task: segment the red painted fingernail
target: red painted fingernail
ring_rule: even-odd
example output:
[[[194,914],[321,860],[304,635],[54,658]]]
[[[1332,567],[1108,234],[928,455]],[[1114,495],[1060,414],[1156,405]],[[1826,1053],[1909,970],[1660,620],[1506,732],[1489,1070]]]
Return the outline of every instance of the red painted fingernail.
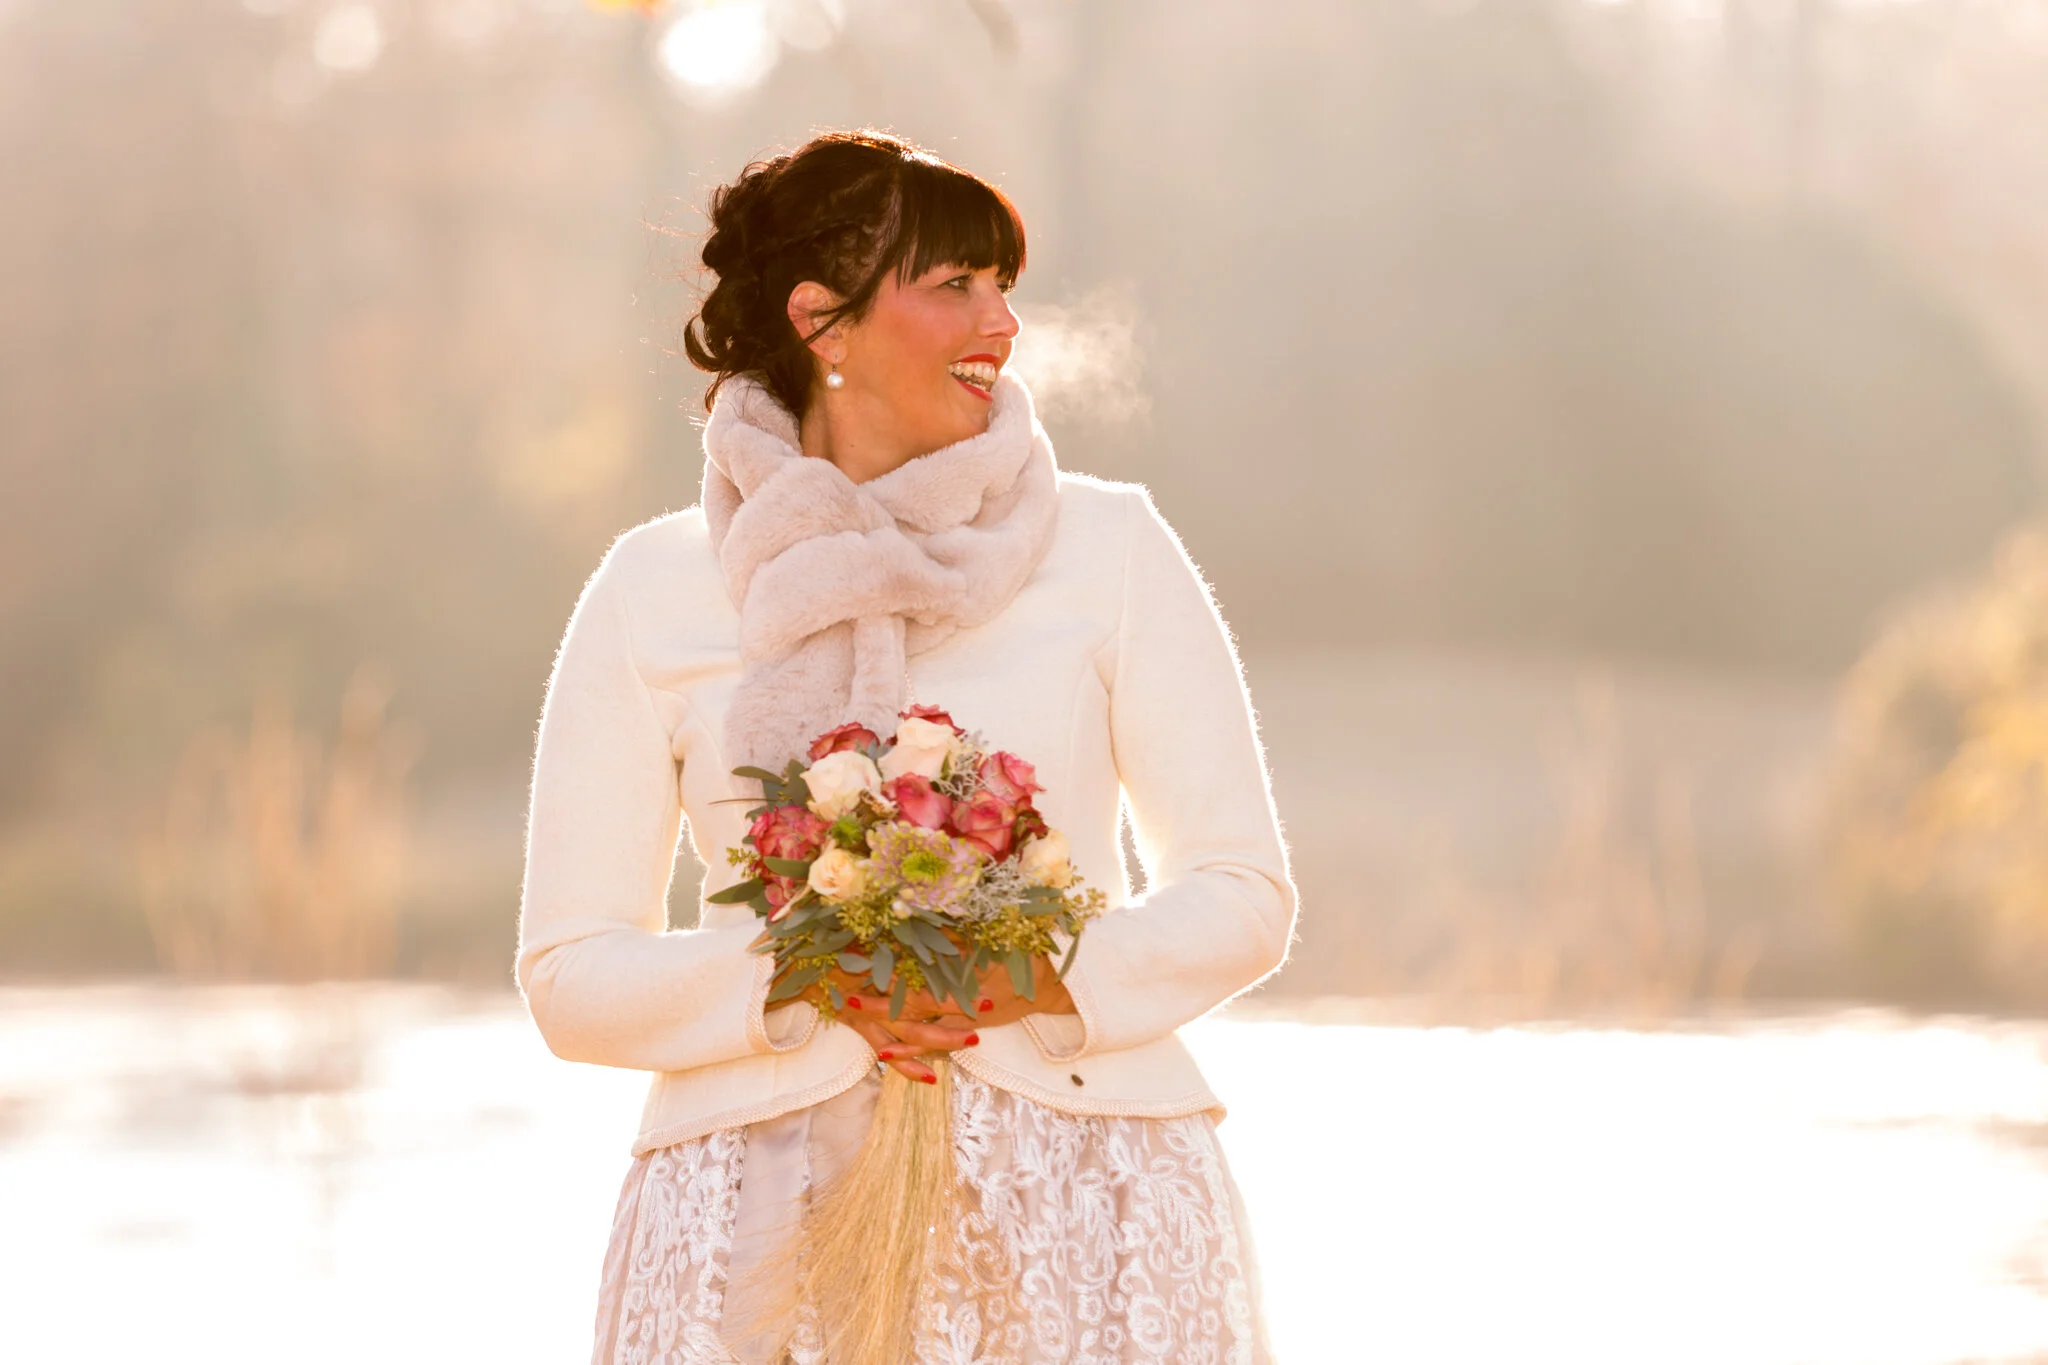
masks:
[[[990,1012],[994,1007],[992,999],[984,998],[978,1002],[977,1008],[979,1012]]]
[[[974,1045],[979,1043],[978,1032],[970,1032],[967,1036],[964,1041],[966,1045]]]
[[[928,1073],[918,1078],[927,1083],[936,1084],[936,1075]]]
[[[858,997],[848,996],[846,999],[847,1006],[854,1009],[860,1009],[864,1008],[862,1002]]]
[[[877,1056],[879,1060],[890,1060],[896,1055],[893,1049],[888,1048],[884,1048],[878,1051]]]

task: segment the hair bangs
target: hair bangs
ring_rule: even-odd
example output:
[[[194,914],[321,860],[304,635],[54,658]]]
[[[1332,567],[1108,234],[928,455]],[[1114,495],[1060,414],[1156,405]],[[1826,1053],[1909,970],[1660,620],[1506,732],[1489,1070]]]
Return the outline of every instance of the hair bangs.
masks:
[[[1014,286],[1026,263],[1026,241],[1021,217],[1013,203],[997,188],[975,176],[934,158],[905,158],[901,168],[897,250],[899,279],[913,280],[935,266],[959,265],[974,269],[995,268],[1002,289]]]

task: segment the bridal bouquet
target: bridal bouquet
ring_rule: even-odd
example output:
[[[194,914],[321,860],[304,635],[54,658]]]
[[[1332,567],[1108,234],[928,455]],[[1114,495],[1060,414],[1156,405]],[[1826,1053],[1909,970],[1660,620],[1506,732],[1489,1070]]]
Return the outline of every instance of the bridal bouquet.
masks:
[[[1064,835],[1048,826],[1032,802],[1041,787],[1030,762],[989,746],[934,706],[911,706],[889,739],[853,722],[821,735],[779,774],[748,765],[733,773],[763,783],[764,802],[750,811],[751,830],[727,858],[750,875],[709,900],[751,904],[766,923],[750,953],[773,953],[778,965],[766,1000],[798,996],[836,967],[888,994],[890,1019],[900,1018],[910,989],[953,1000],[973,1019],[981,972],[1003,963],[1021,997],[1035,999],[1034,956],[1052,954],[1055,928],[1074,937],[1055,973],[1064,980],[1086,921],[1103,912],[1103,891],[1080,891]],[[950,1069],[942,1052],[927,1055],[937,1086],[914,1085],[887,1067],[860,1152],[812,1202],[798,1236],[773,1263],[749,1268],[780,1289],[762,1302],[757,1327],[793,1321],[800,1299],[812,1303],[836,1361],[848,1365],[898,1365],[909,1358],[917,1290],[927,1266],[959,1254],[955,1234],[964,1214],[949,1132]],[[824,1015],[837,1019],[846,1002],[837,982],[828,982]]]
[[[887,740],[854,722],[822,734],[779,774],[750,765],[733,772],[764,784],[764,803],[750,811],[751,829],[727,860],[748,870],[748,878],[707,898],[715,903],[750,903],[767,923],[750,952],[773,953],[779,966],[766,1000],[771,1003],[798,995],[837,966],[890,996],[890,1018],[900,1017],[908,991],[927,988],[940,1002],[952,997],[973,1018],[980,973],[996,963],[1006,967],[1019,995],[1035,1000],[1033,957],[1053,953],[1055,928],[1072,938],[1056,976],[1070,968],[1085,921],[1102,912],[1103,891],[1080,891],[1064,835],[1048,826],[1034,805],[1035,769],[1015,754],[990,750],[980,732],[968,732],[935,706],[911,706]],[[827,1018],[837,1017],[845,1003],[838,984],[828,984]]]

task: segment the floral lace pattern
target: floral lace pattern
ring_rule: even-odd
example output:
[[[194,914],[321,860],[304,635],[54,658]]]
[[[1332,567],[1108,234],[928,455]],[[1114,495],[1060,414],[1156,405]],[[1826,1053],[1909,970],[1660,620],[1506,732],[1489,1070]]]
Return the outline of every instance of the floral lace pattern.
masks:
[[[1272,1365],[1260,1311],[1256,1258],[1243,1204],[1208,1114],[1169,1119],[1073,1115],[990,1085],[955,1068],[952,1109],[955,1156],[969,1191],[961,1235],[968,1254],[930,1277],[922,1293],[915,1365]],[[718,1332],[746,1144],[741,1126],[658,1149],[632,1162],[621,1192],[602,1274],[593,1365],[733,1365]],[[787,1352],[792,1365],[829,1365],[829,1354],[806,1313]]]

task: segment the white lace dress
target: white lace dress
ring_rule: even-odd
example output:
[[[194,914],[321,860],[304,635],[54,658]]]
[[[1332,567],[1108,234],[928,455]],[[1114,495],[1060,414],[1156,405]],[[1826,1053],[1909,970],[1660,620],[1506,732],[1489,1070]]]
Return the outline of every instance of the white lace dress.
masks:
[[[952,1126],[958,1167],[971,1190],[962,1234],[972,1250],[964,1265],[936,1273],[921,1292],[915,1365],[1271,1365],[1251,1227],[1209,1114],[1167,1119],[1079,1116],[1055,1110],[977,1079],[952,1068]],[[601,1278],[593,1365],[730,1365],[736,1358],[719,1333],[750,1128],[741,1125],[661,1148],[633,1160],[623,1184]],[[798,1321],[786,1359],[796,1365],[830,1365],[830,1352],[807,1317]],[[872,1071],[861,1085],[881,1084]]]

